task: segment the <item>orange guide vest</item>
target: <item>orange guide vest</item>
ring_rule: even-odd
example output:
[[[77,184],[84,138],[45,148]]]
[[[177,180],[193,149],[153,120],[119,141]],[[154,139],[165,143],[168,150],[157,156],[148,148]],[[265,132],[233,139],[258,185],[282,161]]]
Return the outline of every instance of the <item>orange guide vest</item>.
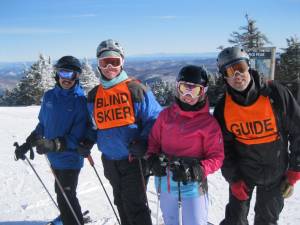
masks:
[[[104,89],[102,85],[99,85],[96,96],[94,104],[94,119],[98,129],[105,129],[133,124],[135,120],[133,105],[131,94],[128,88],[127,84],[128,80],[126,80],[108,89]]]
[[[241,142],[248,145],[257,144],[267,143],[275,141],[279,138],[278,131],[275,118],[270,101],[269,97],[261,96],[258,99],[255,103],[249,106],[243,106],[239,105],[233,101],[230,95],[226,94],[225,107],[224,111],[224,115],[226,126],[229,131],[233,133],[237,141]]]

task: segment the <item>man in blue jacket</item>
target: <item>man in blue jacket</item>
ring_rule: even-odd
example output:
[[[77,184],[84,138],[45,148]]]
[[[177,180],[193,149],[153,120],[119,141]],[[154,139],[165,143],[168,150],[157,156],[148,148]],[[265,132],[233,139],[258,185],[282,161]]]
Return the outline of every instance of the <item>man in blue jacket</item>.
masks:
[[[55,180],[55,191],[57,195],[57,199],[62,221],[64,225],[77,225],[78,221],[83,225],[83,218],[80,205],[76,195],[76,191],[80,170],[83,165],[83,157],[77,151],[79,144],[83,139],[86,131],[89,116],[88,115],[86,98],[83,91],[79,85],[79,76],[82,71],[81,64],[78,59],[72,56],[64,56],[58,60],[55,66],[55,72],[56,86],[44,94],[42,103],[38,118],[39,122],[34,131],[30,134],[25,143],[18,148],[15,153],[17,159],[24,159],[24,155],[30,147],[36,147],[38,154],[46,154],[55,175],[61,184],[66,195],[77,217],[73,214],[58,185],[60,185]]]
[[[97,49],[98,70],[100,74],[100,84],[90,91],[88,95],[88,108],[94,123],[97,133],[97,144],[99,149],[102,153],[102,161],[104,169],[104,174],[111,184],[113,189],[114,201],[119,213],[122,225],[152,225],[151,219],[145,196],[145,189],[141,171],[145,172],[144,164],[145,160],[141,159],[147,148],[147,143],[148,135],[161,109],[152,92],[135,79],[129,78],[123,67],[124,61],[124,51],[120,44],[112,39],[108,39],[100,43]]]

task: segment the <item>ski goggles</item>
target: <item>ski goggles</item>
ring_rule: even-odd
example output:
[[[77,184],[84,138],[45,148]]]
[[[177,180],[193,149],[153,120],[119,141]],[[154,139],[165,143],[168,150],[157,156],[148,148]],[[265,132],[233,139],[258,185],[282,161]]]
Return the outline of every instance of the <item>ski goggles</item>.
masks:
[[[178,83],[177,81],[177,87],[179,94],[183,96],[190,95],[193,97],[191,98],[196,98],[202,96],[206,93],[207,89],[207,87],[205,87],[199,84],[191,83],[183,81],[179,81]]]
[[[77,72],[72,70],[62,69],[58,69],[56,72],[56,73],[59,77],[63,79],[74,80],[76,79],[78,74],[80,73]]]
[[[98,61],[98,66],[102,69],[107,69],[110,64],[110,67],[114,68],[118,68],[122,66],[123,60],[121,57],[106,57],[102,58],[99,58]]]
[[[241,73],[245,73],[249,68],[248,63],[244,60],[240,60],[242,61],[239,61],[235,63],[229,65],[225,67],[225,76],[228,78],[233,78],[236,74],[237,72]]]

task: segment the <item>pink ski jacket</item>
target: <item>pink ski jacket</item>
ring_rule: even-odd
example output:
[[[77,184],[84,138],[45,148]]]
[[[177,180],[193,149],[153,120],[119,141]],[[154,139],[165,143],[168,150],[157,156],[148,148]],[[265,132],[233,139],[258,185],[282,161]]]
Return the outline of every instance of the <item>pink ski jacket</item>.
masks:
[[[201,109],[197,111],[184,111],[175,103],[169,107],[164,109],[159,115],[150,133],[148,143],[148,148],[147,155],[165,153],[166,155],[180,157],[188,157],[199,158],[205,177],[219,169],[222,165],[224,157],[224,151],[223,140],[221,130],[216,120],[209,112],[208,101],[207,101],[206,105]]]

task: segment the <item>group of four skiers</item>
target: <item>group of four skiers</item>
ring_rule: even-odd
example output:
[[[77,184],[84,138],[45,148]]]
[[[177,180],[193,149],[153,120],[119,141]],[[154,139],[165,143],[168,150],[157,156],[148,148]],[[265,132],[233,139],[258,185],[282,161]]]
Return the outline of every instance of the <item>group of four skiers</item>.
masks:
[[[100,84],[91,90],[86,98],[79,84],[79,79],[82,71],[80,61],[72,56],[65,56],[59,59],[55,65],[55,74],[56,86],[44,94],[39,114],[39,122],[24,144],[15,150],[16,159],[25,159],[25,153],[34,146],[39,154],[46,154],[55,175],[55,191],[63,225],[80,225],[84,223],[80,205],[76,196],[78,177],[83,164],[83,157],[87,157],[95,142],[102,154],[102,162],[105,176],[112,185],[114,200],[119,216],[118,223],[124,225],[152,225],[151,214],[147,203],[146,186],[149,173],[155,175],[155,183],[160,199],[160,206],[165,225],[206,225],[208,218],[208,191],[207,176],[221,168],[223,176],[229,184],[229,202],[226,207],[225,218],[219,225],[248,225],[247,217],[253,191],[256,186],[256,196],[254,225],[276,225],[284,204],[284,199],[292,194],[294,185],[300,178],[300,107],[289,91],[275,81],[264,82],[258,73],[250,68],[250,58],[243,48],[237,46],[226,48],[218,54],[217,65],[227,87],[226,91],[215,107],[214,116],[210,115],[207,95],[208,83],[208,74],[204,67],[192,65],[184,66],[177,75],[175,101],[171,106],[162,109],[151,90],[133,77],[129,77],[124,69],[124,50],[117,41],[110,39],[101,42],[97,49],[97,67],[100,74]],[[70,203],[68,205],[64,193]]]

